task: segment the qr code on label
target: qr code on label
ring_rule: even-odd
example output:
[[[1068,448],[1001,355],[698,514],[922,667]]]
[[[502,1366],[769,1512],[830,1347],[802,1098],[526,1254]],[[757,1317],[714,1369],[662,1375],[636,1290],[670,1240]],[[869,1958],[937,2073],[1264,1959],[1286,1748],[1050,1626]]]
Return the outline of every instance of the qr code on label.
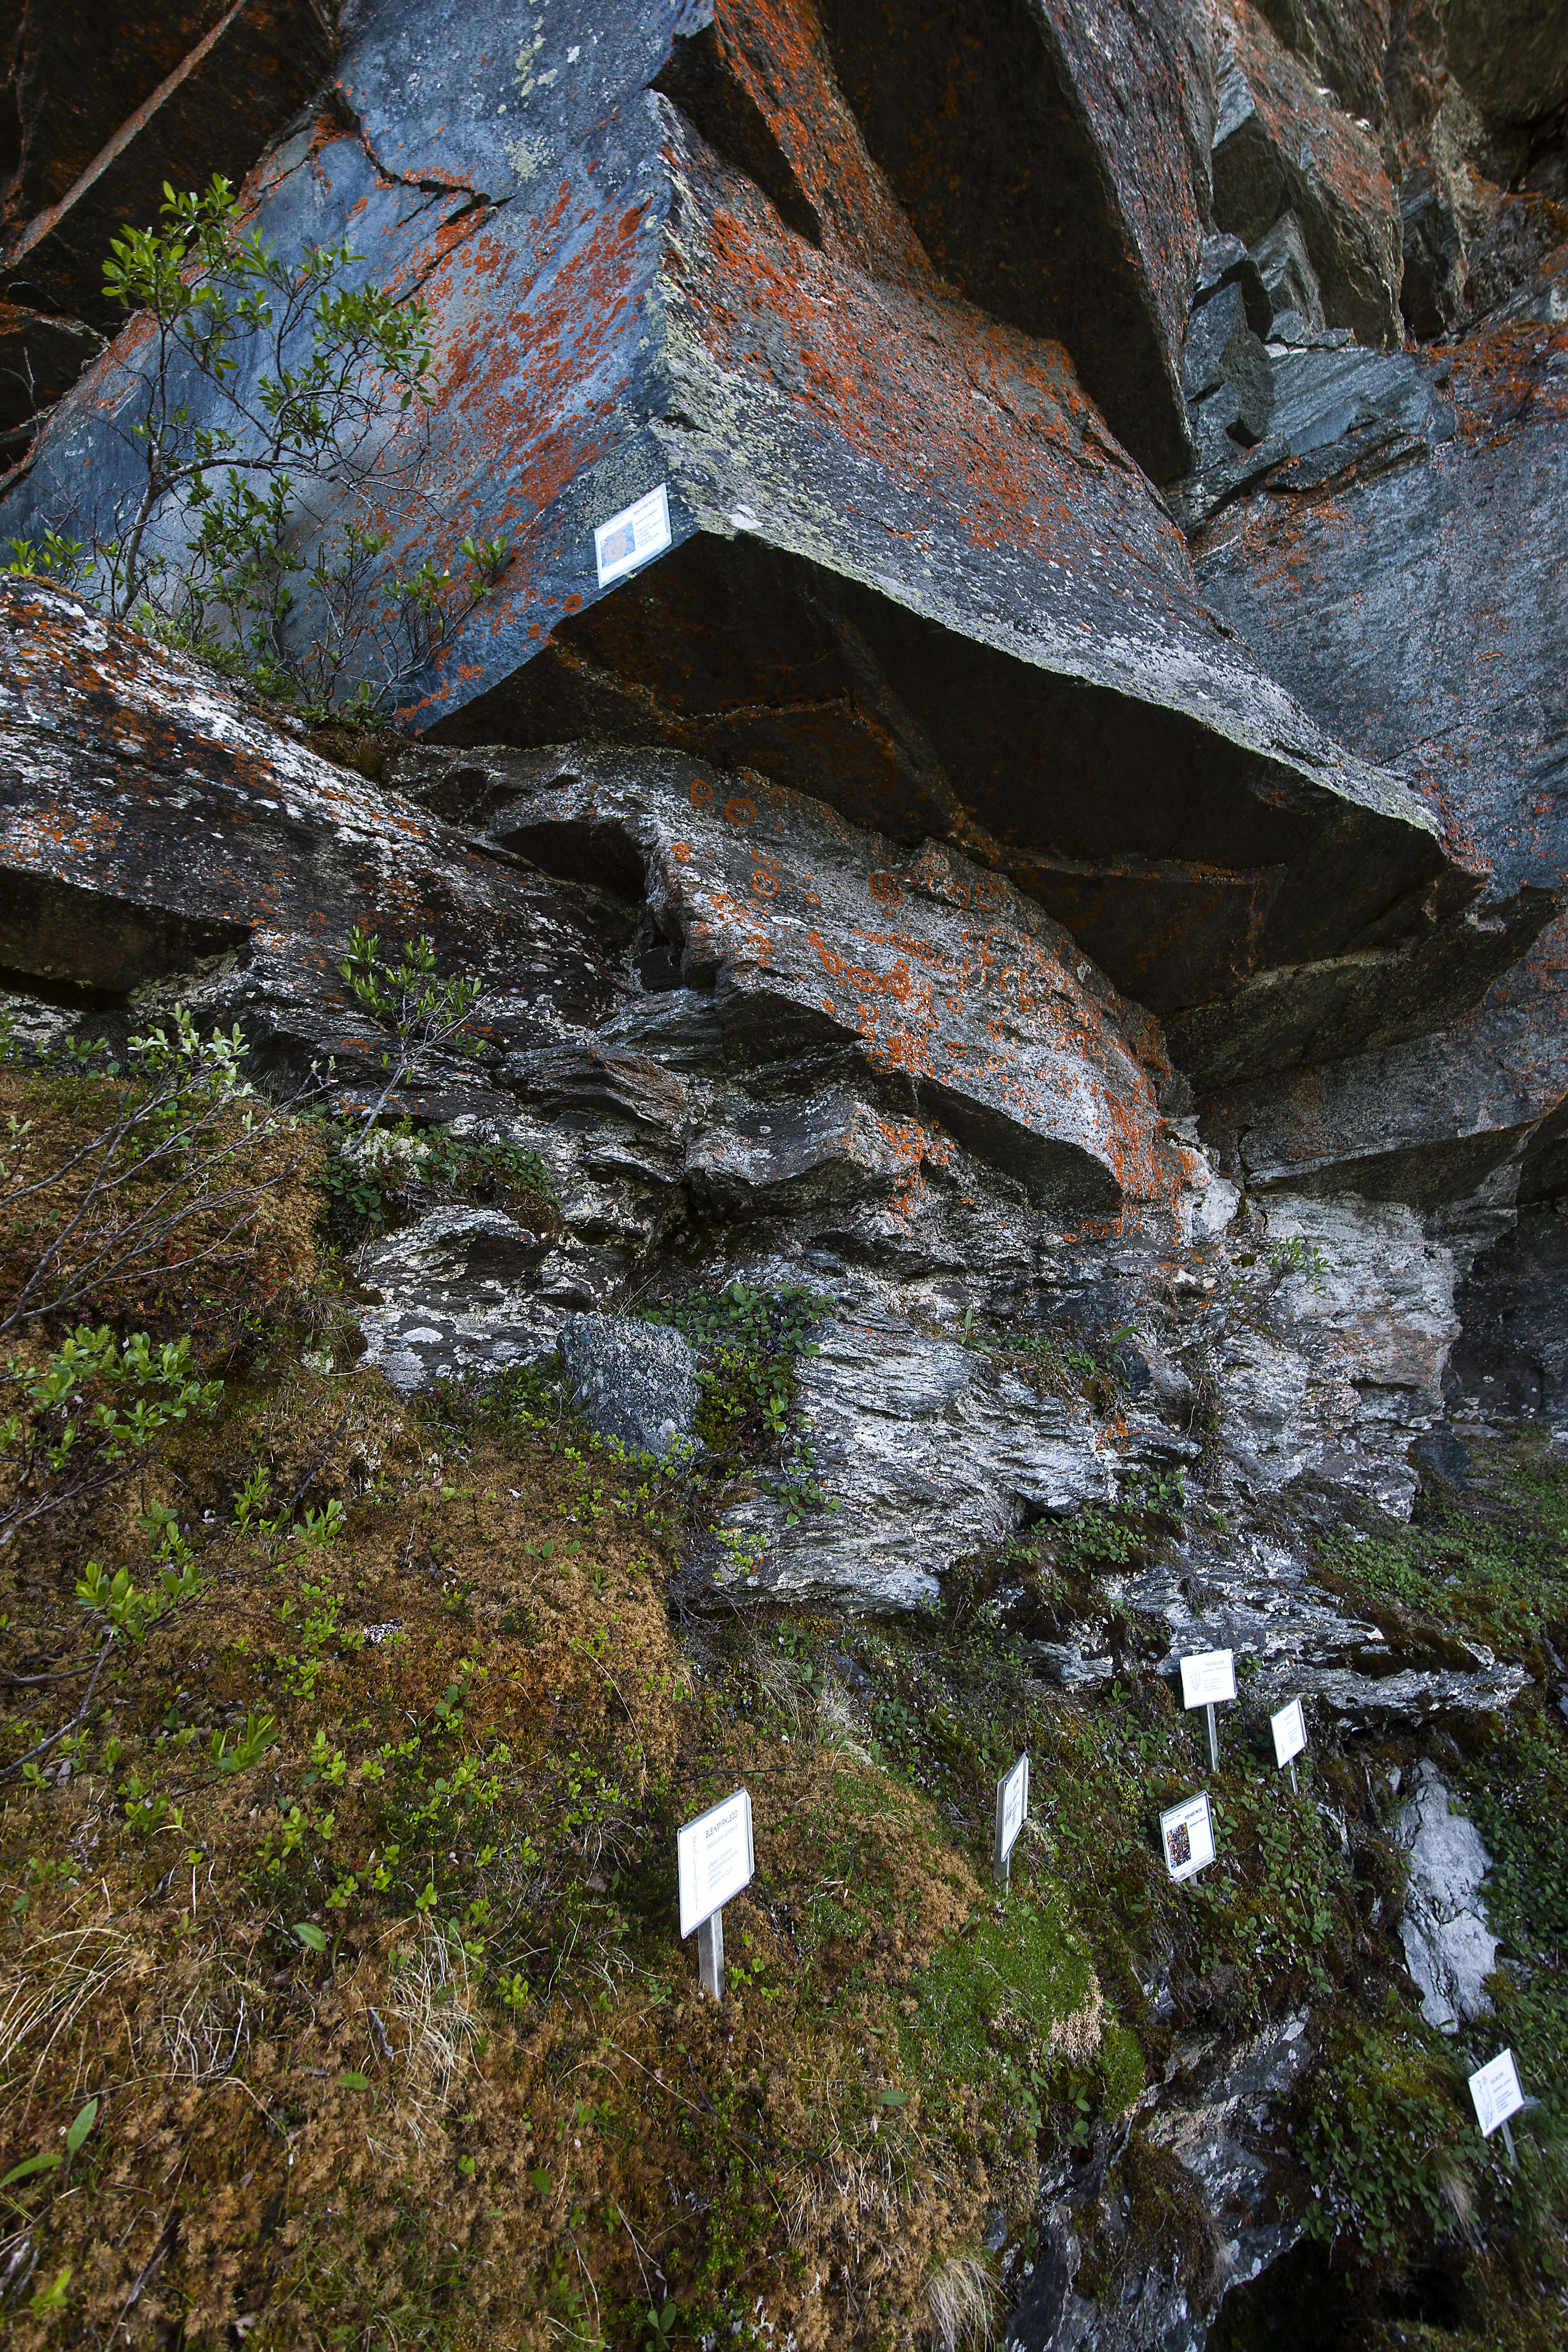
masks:
[[[1192,1849],[1188,1825],[1184,1822],[1173,1825],[1168,1830],[1166,1840],[1170,1866],[1175,1868],[1184,1865],[1192,1859]]]

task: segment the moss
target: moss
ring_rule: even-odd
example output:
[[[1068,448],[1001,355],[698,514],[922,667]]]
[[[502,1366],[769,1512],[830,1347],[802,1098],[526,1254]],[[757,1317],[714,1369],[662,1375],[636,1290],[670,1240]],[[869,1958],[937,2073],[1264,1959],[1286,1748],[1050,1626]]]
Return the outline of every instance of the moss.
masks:
[[[1568,1466],[1542,1458],[1537,1440],[1519,1433],[1478,1442],[1474,1484],[1465,1495],[1442,1492],[1409,1527],[1365,1508],[1361,1526],[1323,1537],[1318,1548],[1321,1580],[1362,1606],[1402,1650],[1433,1649],[1448,1663],[1472,1664],[1475,1641],[1541,1678],[1546,1672],[1546,1650],[1568,1644]]]

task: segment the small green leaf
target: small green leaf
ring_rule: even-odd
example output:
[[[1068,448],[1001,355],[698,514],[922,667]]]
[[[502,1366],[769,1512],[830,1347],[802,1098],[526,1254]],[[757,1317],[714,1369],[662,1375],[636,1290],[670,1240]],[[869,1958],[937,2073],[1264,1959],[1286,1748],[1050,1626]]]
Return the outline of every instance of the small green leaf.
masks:
[[[41,2172],[58,2168],[64,2158],[57,2152],[47,2152],[23,2161],[0,2180],[0,2189],[7,2188],[16,2182]]]
[[[293,1933],[301,1945],[318,1954],[324,1953],[326,1939],[322,1929],[312,1923],[304,1922],[294,1925]]]
[[[549,2192],[551,2183],[549,2172],[542,2168],[534,2168],[530,2171],[528,2178],[534,2189],[542,2197]]]
[[[66,2154],[71,2158],[78,2152],[93,2129],[99,2114],[100,2101],[96,2095],[80,2109],[68,2128],[66,2137]]]
[[[349,2068],[339,2076],[339,2086],[354,2091],[364,2091],[371,2087],[370,2080],[363,2073]]]
[[[52,2284],[37,2291],[31,2300],[30,2308],[36,2316],[44,2317],[60,2310],[64,2305],[72,2271],[68,2264],[58,2273]]]
[[[908,2103],[909,2091],[901,2089],[884,2089],[879,2095],[881,2105],[888,2108],[900,2108]]]

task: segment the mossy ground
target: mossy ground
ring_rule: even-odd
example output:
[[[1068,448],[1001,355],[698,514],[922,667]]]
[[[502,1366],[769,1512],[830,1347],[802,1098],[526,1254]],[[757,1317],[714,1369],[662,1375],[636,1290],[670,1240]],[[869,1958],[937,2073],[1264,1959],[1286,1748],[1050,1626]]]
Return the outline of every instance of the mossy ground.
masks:
[[[1324,1741],[1295,1793],[1273,1769],[1263,1714],[1243,1694],[1212,1789],[1221,1858],[1199,1881],[1172,1886],[1150,1835],[1154,1813],[1205,1780],[1192,1725],[1134,1663],[1105,1696],[1077,1702],[1043,1685],[958,1579],[950,1612],[886,1625],[773,1612],[690,1614],[691,1485],[599,1447],[538,1375],[411,1410],[355,1365],[339,1277],[318,1254],[319,1155],[285,1153],[255,1246],[159,1307],[213,1336],[224,1398],[116,1487],[0,1551],[5,1769],[67,1716],[101,1631],[75,1598],[86,1558],[146,1573],[148,1529],[171,1513],[196,1562],[198,1590],[114,1654],[83,1727],[4,1793],[0,2295],[21,2352],[76,2344],[563,2346],[926,2344],[940,2308],[985,2318],[990,2243],[1027,2234],[1042,2165],[1095,2176],[1079,2287],[1114,2300],[1156,2249],[1203,2293],[1216,2251],[1188,2178],[1145,2130],[1139,2102],[1190,2032],[1237,2035],[1310,2007],[1322,2021],[1320,2059],[1278,2135],[1278,2194],[1288,2213],[1364,2203],[1376,2137],[1396,2113],[1410,2145],[1378,2210],[1388,2243],[1333,2250],[1359,2340],[1385,2341],[1393,2294],[1424,2264],[1483,2277],[1521,2330],[1551,2276],[1563,2202],[1546,2134],[1516,2183],[1469,2139],[1454,2053],[1414,2021],[1383,1918],[1398,1890],[1373,1775]],[[1560,2043],[1561,1831],[1542,1825],[1566,1769],[1553,1717],[1529,1707],[1473,1743],[1463,1781],[1493,1846],[1516,1975],[1507,2022],[1537,2080]],[[676,1826],[742,1780],[753,1794],[758,1874],[727,1913],[728,1998],[703,2002],[675,1915]],[[803,1306],[733,1299],[714,1315],[756,1324],[710,1399],[763,1455],[788,1412]],[[1002,1900],[988,1875],[994,1782],[1023,1748],[1033,1757],[1033,1816]],[[1074,1591],[1107,1543],[1157,1535],[1168,1496],[1055,1540],[1051,1559]],[[95,1110],[78,1081],[28,1096],[40,1128]],[[102,1307],[131,1320],[152,1293]]]

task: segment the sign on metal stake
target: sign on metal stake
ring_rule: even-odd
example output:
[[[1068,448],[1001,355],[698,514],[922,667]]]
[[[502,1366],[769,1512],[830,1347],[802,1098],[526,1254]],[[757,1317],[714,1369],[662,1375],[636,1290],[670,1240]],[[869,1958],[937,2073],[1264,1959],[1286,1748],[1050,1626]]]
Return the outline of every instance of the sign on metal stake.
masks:
[[[1302,1703],[1298,1696],[1270,1717],[1278,1767],[1289,1769],[1293,1790],[1299,1793],[1299,1784],[1294,1758],[1307,1748],[1307,1737]]]
[[[1010,1853],[1027,1816],[1029,1771],[1027,1754],[1019,1757],[1012,1769],[996,1783],[994,1852],[994,1882],[1005,1889],[1010,1879]]]
[[[1184,1707],[1190,1710],[1200,1706],[1205,1707],[1211,1770],[1218,1770],[1218,1745],[1215,1704],[1235,1701],[1236,1692],[1233,1652],[1227,1649],[1184,1656],[1180,1662]]]
[[[1507,2049],[1469,2076],[1468,2084],[1483,2137],[1489,2137],[1493,2131],[1500,2128],[1510,2168],[1517,2165],[1516,2152],[1508,2119],[1527,2105],[1519,2082],[1514,2058],[1510,2049]]]
[[[743,1787],[678,1832],[678,1885],[682,1939],[697,1931],[700,1980],[703,1991],[717,2000],[723,1997],[723,1959],[722,1906],[746,1886],[755,1870],[750,1793]]]
[[[1207,1792],[1201,1792],[1160,1814],[1161,1852],[1170,1878],[1180,1883],[1215,1861],[1215,1845]]]

